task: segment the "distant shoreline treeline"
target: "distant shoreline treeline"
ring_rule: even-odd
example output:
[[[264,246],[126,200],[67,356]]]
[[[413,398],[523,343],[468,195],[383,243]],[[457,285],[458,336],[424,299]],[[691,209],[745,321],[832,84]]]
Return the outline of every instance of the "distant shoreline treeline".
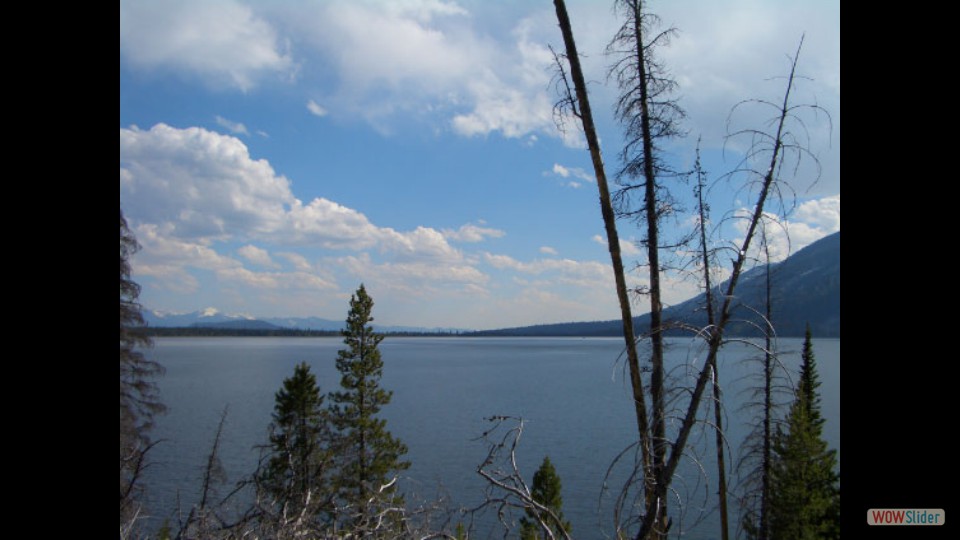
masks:
[[[413,331],[381,332],[382,335],[394,337],[569,337],[573,338],[602,337],[622,337],[617,328],[612,330],[605,323],[569,323],[583,326],[574,330],[559,328],[565,325],[548,325],[511,329],[479,331],[417,332]],[[203,327],[146,327],[143,332],[150,337],[341,337],[340,331],[280,328],[274,329],[258,329]],[[747,328],[739,328],[740,332],[730,332],[731,337],[756,337],[760,335]],[[690,333],[677,330],[667,332],[668,337],[691,337]],[[839,331],[835,333],[827,333],[824,338],[840,338]],[[803,337],[784,332],[780,337]]]
[[[209,327],[143,327],[145,334],[151,337],[341,337],[340,331],[285,328],[264,329]],[[408,332],[382,332],[382,335],[406,337],[452,337],[474,335],[473,333],[441,332]]]

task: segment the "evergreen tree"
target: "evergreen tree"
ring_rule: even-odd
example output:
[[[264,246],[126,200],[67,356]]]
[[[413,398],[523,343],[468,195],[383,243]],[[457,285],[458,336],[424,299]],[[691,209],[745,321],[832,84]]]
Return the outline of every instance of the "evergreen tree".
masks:
[[[820,413],[819,383],[811,340],[811,334],[808,325],[802,355],[802,365],[795,398],[787,419],[787,433],[779,429],[774,438],[774,463],[771,471],[770,506],[770,538],[789,540],[839,538],[839,476],[834,472],[837,464],[836,451],[828,448],[822,436],[823,419]]]
[[[120,475],[119,512],[121,525],[128,523],[136,513],[139,507],[137,500],[140,489],[139,478],[145,464],[146,453],[151,446],[148,432],[153,423],[153,417],[163,411],[164,407],[160,401],[154,378],[163,373],[161,365],[146,358],[140,349],[151,346],[151,341],[143,331],[144,322],[138,300],[140,286],[132,280],[129,259],[140,247],[119,209],[119,366],[120,420],[119,439]]]
[[[340,460],[336,481],[340,502],[351,507],[357,519],[365,518],[372,503],[402,504],[402,498],[396,494],[396,484],[390,485],[394,473],[408,468],[410,464],[400,458],[407,453],[407,447],[387,431],[385,420],[376,417],[382,406],[389,404],[393,393],[379,387],[383,364],[378,346],[384,338],[372,330],[368,323],[374,320],[371,314],[374,303],[362,284],[350,301],[350,309],[342,335],[346,348],[339,351],[336,366],[341,375],[342,391],[332,393],[331,417],[337,432],[337,449]]]
[[[561,480],[548,456],[545,457],[541,465],[534,475],[531,494],[536,502],[550,509],[562,523],[563,530],[569,533],[571,529],[570,523],[564,520],[562,512]],[[529,507],[526,511],[527,517],[521,519],[521,540],[538,540],[549,537],[542,529],[537,519],[537,512]],[[562,536],[557,523],[547,515],[541,515],[541,519],[548,524],[554,537]]]
[[[314,375],[304,361],[295,367],[294,374],[283,381],[283,387],[275,394],[275,405],[270,428],[270,458],[266,468],[260,476],[260,485],[276,504],[290,512],[300,512],[310,500],[310,512],[314,513],[328,506],[331,494],[327,477],[332,456],[330,445],[330,432],[327,413],[322,407],[323,399]]]

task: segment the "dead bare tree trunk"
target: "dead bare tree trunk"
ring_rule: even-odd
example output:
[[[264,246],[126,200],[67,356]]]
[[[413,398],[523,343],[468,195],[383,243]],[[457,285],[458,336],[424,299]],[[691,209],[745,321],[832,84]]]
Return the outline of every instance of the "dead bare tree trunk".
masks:
[[[572,94],[568,86],[563,101],[570,106],[572,114],[580,119],[591,156],[600,197],[600,203],[615,280],[621,314],[623,333],[636,416],[644,470],[651,470],[651,448],[645,397],[641,377],[629,295],[627,288],[616,223],[616,216],[613,208],[602,156],[588,97],[585,79],[582,71],[569,17],[563,0],[554,0],[558,21],[563,37],[570,74],[575,90]],[[557,64],[561,71],[560,76],[566,86],[566,75],[558,58]]]
[[[702,262],[705,293],[705,306],[707,317],[707,335],[715,331],[715,310],[711,272],[712,265],[706,231],[708,220],[709,208],[704,197],[704,190],[706,186],[706,176],[701,166],[699,147],[698,143],[695,167],[695,173],[697,177],[696,195],[699,221],[698,226],[700,249],[700,257]],[[725,457],[724,449],[725,443],[723,432],[722,395],[716,358],[711,365],[713,382],[714,420],[716,440],[716,448],[718,479],[718,493],[721,524],[721,540],[729,540],[729,526],[727,484]]]
[[[667,449],[664,392],[663,338],[659,251],[659,225],[656,177],[654,170],[653,141],[652,137],[649,86],[642,22],[641,1],[630,2],[633,13],[633,28],[635,44],[639,96],[641,137],[643,158],[642,163],[644,182],[645,215],[647,228],[646,241],[649,281],[651,360],[652,367],[650,389],[653,412],[653,477],[656,484],[665,483],[664,470]],[[667,518],[667,499],[656,499],[655,511],[660,514],[653,520],[663,532],[659,536],[664,536],[668,527]]]
[[[551,540],[555,540],[559,537],[565,540],[571,540],[571,536],[564,525],[564,521],[548,506],[536,500],[533,492],[524,480],[517,464],[516,451],[523,433],[524,423],[523,419],[504,416],[496,416],[488,419],[494,425],[480,437],[488,443],[488,453],[485,459],[477,468],[477,472],[489,484],[485,500],[474,512],[489,507],[493,507],[506,530],[505,538],[510,532],[509,509],[533,510],[528,516],[536,522],[542,532]],[[514,423],[513,427],[506,427],[503,423]]]
[[[782,102],[778,108],[777,128],[774,135],[751,130],[750,133],[761,138],[769,147],[770,158],[768,167],[761,175],[760,188],[743,241],[739,248],[726,289],[715,332],[710,336],[707,360],[697,379],[686,414],[682,422],[675,442],[669,456],[663,476],[665,482],[658,482],[655,487],[655,499],[648,502],[646,511],[637,539],[648,538],[655,525],[656,501],[665,496],[692,429],[696,421],[696,414],[718,353],[723,343],[723,333],[731,317],[731,308],[739,278],[744,270],[752,242],[763,217],[764,208],[767,200],[775,186],[783,157],[782,152],[785,146],[786,124],[795,110],[790,104],[790,97],[795,79],[797,63],[803,39],[792,61],[791,69]]]
[[[619,57],[609,72],[615,76],[621,91],[616,107],[616,114],[625,129],[626,143],[622,153],[624,166],[619,175],[623,187],[617,195],[626,209],[620,211],[625,215],[639,217],[644,229],[649,285],[645,293],[649,296],[650,316],[649,330],[651,371],[650,377],[652,462],[644,477],[648,483],[659,484],[669,481],[665,478],[666,457],[669,447],[666,431],[666,404],[661,277],[662,266],[660,258],[661,241],[660,220],[670,210],[669,195],[659,178],[670,172],[659,157],[658,141],[682,135],[677,123],[685,114],[671,95],[677,86],[654,56],[657,46],[665,43],[674,32],[673,28],[657,33],[653,32],[659,21],[655,16],[645,12],[642,0],[620,0],[615,4],[625,20],[606,50]],[[663,537],[669,527],[666,498],[655,499],[656,523],[655,537]],[[629,198],[634,190],[642,192],[643,203],[639,212],[630,207]],[[648,492],[647,496],[656,496],[654,492]],[[632,179],[641,179],[638,185]]]
[[[774,358],[773,347],[773,337],[771,265],[769,245],[766,233],[766,226],[761,227],[761,237],[765,258],[765,322],[764,373],[763,432],[763,436],[761,464],[761,496],[758,540],[768,540],[769,534],[769,519],[770,477],[772,465],[772,433],[771,429],[773,409],[772,393],[773,365]]]

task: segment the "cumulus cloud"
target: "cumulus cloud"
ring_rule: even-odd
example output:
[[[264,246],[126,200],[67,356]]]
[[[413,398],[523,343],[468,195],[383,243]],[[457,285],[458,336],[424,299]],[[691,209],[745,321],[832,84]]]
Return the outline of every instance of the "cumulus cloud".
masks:
[[[291,57],[284,51],[276,31],[267,21],[256,15],[250,7],[233,0],[220,0],[216,2],[197,2],[190,0],[175,0],[161,3],[151,2],[123,1],[120,5],[120,57],[135,67],[146,69],[163,69],[195,75],[216,85],[227,85],[246,91],[253,87],[261,77],[267,74],[290,74],[294,67]]]
[[[298,271],[303,272],[308,272],[312,270],[313,266],[304,256],[297,253],[289,252],[278,252],[277,256],[284,258]]]
[[[241,263],[229,257],[222,256],[206,244],[178,239],[171,236],[172,229],[170,225],[161,226],[156,224],[144,223],[135,228],[136,236],[143,249],[133,260],[133,267],[137,275],[148,276],[154,279],[165,289],[180,293],[194,293],[200,288],[199,281],[187,270],[191,268],[215,272],[242,267]]]
[[[449,240],[454,241],[472,243],[482,242],[488,238],[499,238],[505,235],[504,231],[496,229],[484,227],[474,224],[467,224],[462,226],[457,230],[443,229],[443,236]]]
[[[251,159],[245,145],[238,139],[196,127],[179,129],[163,124],[158,124],[146,132],[137,128],[120,129],[120,165],[129,212],[145,222],[170,225],[171,233],[183,238],[226,238],[238,230],[254,237],[268,235],[283,228],[286,214],[296,201],[290,190],[289,180],[275,172],[267,161]]]
[[[220,280],[244,285],[256,289],[326,290],[337,289],[330,277],[300,270],[293,272],[259,272],[248,269],[238,260],[218,253],[214,248],[206,243],[180,239],[173,237],[169,226],[160,226],[153,224],[141,224],[136,229],[136,235],[143,248],[134,260],[134,269],[138,275],[148,276],[157,280],[161,287],[180,293],[193,293],[199,291],[199,282],[191,272],[192,268],[211,272]],[[238,253],[255,264],[272,268],[277,267],[265,250],[250,245],[239,248]]]
[[[256,272],[242,267],[226,269],[218,272],[218,278],[228,282],[233,281],[257,289],[274,289],[328,291],[338,289],[337,285],[320,276],[303,272]]]
[[[303,38],[302,42],[334,68],[335,78],[329,82],[323,99],[338,111],[362,116],[381,132],[393,132],[398,117],[415,117],[463,136],[485,136],[496,131],[505,137],[529,139],[529,134],[540,133],[558,136],[552,117],[553,96],[548,91],[552,58],[545,45],[551,26],[544,27],[541,18],[519,18],[505,35],[499,35],[502,24],[488,30],[476,20],[475,14],[457,3],[439,1],[373,2],[319,2],[308,15],[299,9],[297,16],[288,16],[287,26]]]
[[[840,195],[836,195],[807,201],[800,205],[792,217],[793,220],[805,223],[811,226],[824,231],[829,234],[840,230]]]
[[[507,255],[484,253],[484,262],[496,269],[516,271],[523,274],[539,276],[551,276],[551,282],[555,283],[588,288],[597,288],[606,286],[612,283],[612,272],[608,265],[595,261],[578,261],[570,259],[539,259],[529,262],[523,262]]]
[[[548,246],[542,246],[539,248],[539,252],[543,254],[556,256],[557,254],[558,256],[558,252],[555,248]]]
[[[473,102],[473,111],[456,115],[452,121],[454,131],[464,136],[484,135],[496,131],[509,138],[520,138],[537,131],[558,135],[554,124],[553,109],[554,98],[547,92],[553,58],[549,50],[542,42],[532,39],[535,22],[530,18],[526,18],[518,23],[513,32],[514,41],[513,48],[504,52],[515,60],[506,63],[500,58],[488,57],[489,64],[483,65],[478,76],[468,82],[467,91]]]
[[[473,286],[473,290],[481,290],[483,285],[488,281],[489,277],[478,269],[464,262],[444,265],[434,264],[428,261],[386,262],[381,263],[373,260],[368,253],[357,256],[348,256],[339,258],[334,262],[349,274],[358,278],[365,283],[372,283],[381,288],[421,295],[428,291],[436,291],[452,286],[461,287],[469,285]]]
[[[444,233],[423,226],[407,232],[376,226],[361,212],[321,197],[305,203],[293,196],[289,179],[276,173],[267,161],[252,159],[242,140],[195,127],[183,129],[158,124],[148,131],[132,128],[120,130],[120,166],[121,188],[128,211],[142,222],[163,225],[172,237],[204,241],[224,240],[236,237],[292,245],[307,245],[335,249],[363,250],[373,248],[401,257],[429,257],[435,260],[457,260],[461,255],[447,242]],[[453,234],[466,241],[486,237],[496,237],[499,231],[475,226],[466,226]]]
[[[135,226],[143,248],[134,261],[137,275],[148,277],[162,289],[183,294],[202,292],[199,276],[212,275],[222,287],[232,283],[241,299],[248,289],[259,299],[270,293],[269,302],[278,303],[282,291],[338,290],[336,276],[368,277],[392,290],[480,291],[488,277],[448,242],[448,236],[464,243],[502,236],[503,231],[472,223],[450,232],[421,226],[405,231],[374,225],[363,213],[320,196],[306,203],[293,196],[291,182],[275,172],[268,162],[250,157],[247,147],[237,138],[198,128],[177,129],[160,123],[149,130],[133,128],[120,130],[120,159],[121,197],[125,212]],[[323,257],[324,265],[312,265],[304,255],[293,250],[332,250],[356,253],[338,257]],[[222,253],[227,241],[241,243],[232,249],[237,258]],[[278,261],[261,245],[270,245]]]
[[[799,205],[795,211],[786,219],[773,213],[766,213],[765,218],[767,241],[770,247],[771,260],[775,262],[780,261],[810,244],[830,234],[840,231],[840,194],[807,201]],[[739,233],[745,234],[750,212],[746,209],[742,209],[737,213],[738,219],[735,224]],[[752,256],[760,258],[760,241],[755,240],[751,248]],[[737,242],[743,242],[741,237]]]
[[[589,182],[593,182],[595,178],[581,168],[577,167],[567,167],[557,163],[555,163],[551,171],[545,172],[544,174],[550,174],[564,178],[577,178]]]
[[[636,242],[632,239],[627,240],[619,238],[621,255],[629,257],[635,257],[640,255],[644,252],[637,246]],[[605,247],[605,249],[608,245],[607,239],[600,235],[594,235],[591,239],[596,243]]]
[[[237,253],[246,260],[257,265],[268,268],[279,268],[279,265],[272,260],[267,250],[248,244],[238,249]]]
[[[218,115],[214,118],[217,124],[235,134],[242,135],[249,135],[249,132],[244,124],[239,122],[234,122]]]
[[[307,110],[314,115],[319,117],[323,117],[327,115],[328,111],[323,107],[311,99],[307,104]]]

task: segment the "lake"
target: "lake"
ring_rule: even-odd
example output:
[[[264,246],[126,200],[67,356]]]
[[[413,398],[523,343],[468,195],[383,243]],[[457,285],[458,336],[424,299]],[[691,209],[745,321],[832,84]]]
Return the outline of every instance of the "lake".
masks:
[[[413,465],[403,474],[401,486],[410,502],[418,495],[431,500],[440,492],[453,504],[471,507],[482,500],[484,483],[475,470],[486,456],[487,444],[477,438],[492,426],[485,418],[500,414],[523,418],[526,424],[518,453],[520,467],[528,483],[545,455],[549,455],[563,483],[564,516],[572,522],[574,538],[602,538],[613,530],[613,498],[627,477],[627,466],[614,467],[606,493],[603,479],[615,457],[635,441],[636,425],[619,338],[386,338],[380,346],[384,363],[383,388],[393,391],[393,401],[381,411],[389,430],[410,448],[406,457]],[[160,338],[147,354],[168,370],[158,384],[169,413],[159,418],[153,436],[164,441],[151,452],[154,464],[146,474],[153,528],[173,513],[178,496],[185,513],[196,499],[199,481],[222,410],[228,410],[220,457],[231,484],[255,468],[258,456],[255,446],[265,443],[276,391],[301,360],[309,363],[324,394],[340,387],[334,359],[342,344],[340,338],[231,338]],[[675,484],[688,500],[682,516],[676,515],[670,537],[701,539],[718,538],[713,431],[692,438],[691,454],[699,454],[709,475],[702,476],[692,460],[684,461]],[[720,374],[725,394],[727,436],[734,454],[750,427],[742,410],[757,370],[757,349],[741,343],[727,345],[720,359]],[[840,340],[814,340],[821,383],[824,435],[831,448],[840,449]],[[666,362],[674,379],[687,380],[701,366],[705,352],[691,339],[670,339]],[[780,339],[781,360],[795,379],[799,361],[800,339]]]

